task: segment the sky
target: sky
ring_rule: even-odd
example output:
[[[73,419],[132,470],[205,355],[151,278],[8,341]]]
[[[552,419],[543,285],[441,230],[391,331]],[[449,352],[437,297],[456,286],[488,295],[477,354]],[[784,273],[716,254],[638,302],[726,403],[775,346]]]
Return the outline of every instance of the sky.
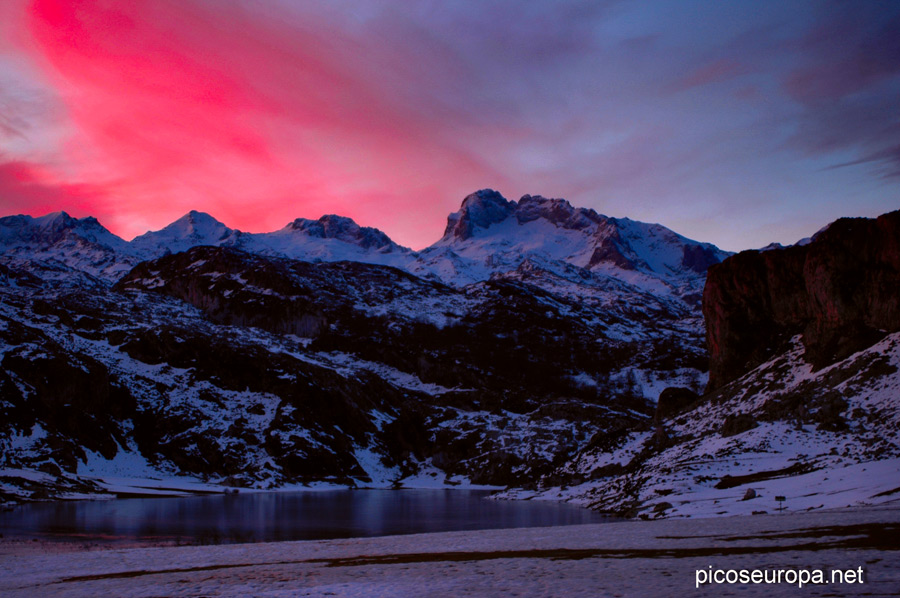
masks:
[[[841,216],[874,216],[900,207],[900,1],[722,1],[492,0],[450,2],[437,0],[3,0],[0,4],[0,216],[65,211],[76,217],[91,215],[124,239],[164,226],[193,209],[208,212],[231,227],[250,232],[274,231],[296,218],[336,213],[382,230],[398,243],[418,250],[441,238],[447,217],[471,191],[490,187],[515,200],[525,193],[563,198],[606,215],[660,223],[686,236],[732,250],[793,243]]]

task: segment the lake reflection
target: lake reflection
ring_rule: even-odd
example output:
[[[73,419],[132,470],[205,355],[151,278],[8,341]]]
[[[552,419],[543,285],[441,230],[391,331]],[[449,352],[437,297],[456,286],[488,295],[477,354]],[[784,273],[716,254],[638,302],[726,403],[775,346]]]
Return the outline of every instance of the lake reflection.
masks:
[[[81,538],[94,541],[136,540],[145,542],[222,543],[339,538],[448,531],[565,525],[606,522],[610,519],[585,509],[550,502],[486,500],[487,491],[445,490],[338,490],[323,492],[250,493],[180,498],[122,499],[107,501],[82,501],[27,504],[0,514],[0,530],[4,535],[50,538]]]

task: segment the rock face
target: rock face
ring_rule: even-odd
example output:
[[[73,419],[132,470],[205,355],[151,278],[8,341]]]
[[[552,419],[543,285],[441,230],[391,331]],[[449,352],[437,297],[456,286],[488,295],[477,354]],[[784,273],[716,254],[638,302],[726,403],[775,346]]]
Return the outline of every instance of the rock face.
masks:
[[[443,239],[465,240],[471,238],[477,229],[485,229],[504,220],[515,211],[516,203],[507,201],[500,193],[490,189],[483,189],[467,196],[463,201],[460,211],[452,214],[448,218],[448,222]]]
[[[794,335],[801,334],[807,360],[817,369],[835,362],[873,344],[887,333],[900,329],[900,212],[896,211],[874,219],[840,219],[816,235],[809,244],[761,251],[744,251],[710,268],[703,296],[703,305],[710,356],[710,375],[707,390],[712,391],[737,378],[778,353]]]

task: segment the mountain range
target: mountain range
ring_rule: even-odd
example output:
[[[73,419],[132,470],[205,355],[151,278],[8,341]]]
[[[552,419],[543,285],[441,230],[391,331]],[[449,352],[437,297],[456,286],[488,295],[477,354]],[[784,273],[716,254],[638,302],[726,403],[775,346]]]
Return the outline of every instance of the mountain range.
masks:
[[[798,479],[818,470],[900,457],[896,425],[897,300],[896,212],[862,228],[839,221],[801,245],[738,254],[686,238],[660,225],[604,216],[561,200],[527,195],[514,202],[489,189],[466,196],[438,241],[419,252],[400,246],[380,231],[335,215],[296,220],[272,233],[244,233],[196,211],[127,243],[91,218],[75,219],[64,213],[0,218],[0,413],[0,493],[8,500],[152,491],[113,480],[187,476],[224,487],[276,488],[331,483],[353,486],[488,485],[506,487],[508,496],[565,499],[620,513],[666,516],[690,509],[659,497],[693,494],[740,475],[744,455],[752,471],[761,447],[799,426],[806,436],[789,442],[782,462],[810,443],[826,453],[837,447],[862,446],[841,459],[807,459],[771,469],[791,471],[751,480]],[[715,454],[727,444],[726,466],[688,477],[676,464]],[[770,383],[774,366],[787,376],[776,392]],[[743,489],[739,483],[718,490],[723,496]],[[848,257],[868,242],[856,263]]]
[[[525,195],[519,202],[508,201],[494,190],[481,190],[465,198],[459,211],[450,215],[445,233],[436,243],[419,252],[398,245],[378,229],[358,226],[352,219],[329,214],[316,220],[298,218],[281,229],[270,233],[246,233],[229,227],[205,213],[192,211],[161,230],[148,232],[128,242],[107,231],[94,217],[76,219],[61,211],[41,217],[15,216],[0,218],[0,243],[8,259],[19,255],[33,263],[45,262],[49,269],[65,266],[113,283],[134,264],[198,246],[227,247],[261,255],[312,261],[351,261],[392,266],[457,287],[516,269],[526,257],[550,269],[563,271],[575,267],[598,273],[632,271],[632,279],[647,284],[649,279],[666,283],[695,281],[711,265],[730,255],[712,245],[689,240],[662,226],[603,216],[590,209],[576,208],[564,200]]]

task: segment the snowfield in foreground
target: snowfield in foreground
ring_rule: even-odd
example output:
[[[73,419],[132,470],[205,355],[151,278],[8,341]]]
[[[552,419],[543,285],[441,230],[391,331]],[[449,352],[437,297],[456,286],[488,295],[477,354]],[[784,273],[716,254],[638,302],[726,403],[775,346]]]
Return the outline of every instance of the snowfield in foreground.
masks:
[[[900,594],[900,554],[897,539],[900,528],[900,505],[807,513],[690,520],[678,520],[432,534],[307,542],[94,550],[72,546],[0,542],[0,594],[7,597],[58,596],[158,597],[163,596],[259,596],[278,597],[319,596],[358,597],[401,596],[487,596],[572,597],[704,595],[727,596],[895,596]],[[762,571],[760,576],[781,574],[781,583],[701,584],[703,576],[714,576],[719,569],[725,579],[730,570]],[[798,585],[802,570],[808,580],[820,571],[825,583]]]

